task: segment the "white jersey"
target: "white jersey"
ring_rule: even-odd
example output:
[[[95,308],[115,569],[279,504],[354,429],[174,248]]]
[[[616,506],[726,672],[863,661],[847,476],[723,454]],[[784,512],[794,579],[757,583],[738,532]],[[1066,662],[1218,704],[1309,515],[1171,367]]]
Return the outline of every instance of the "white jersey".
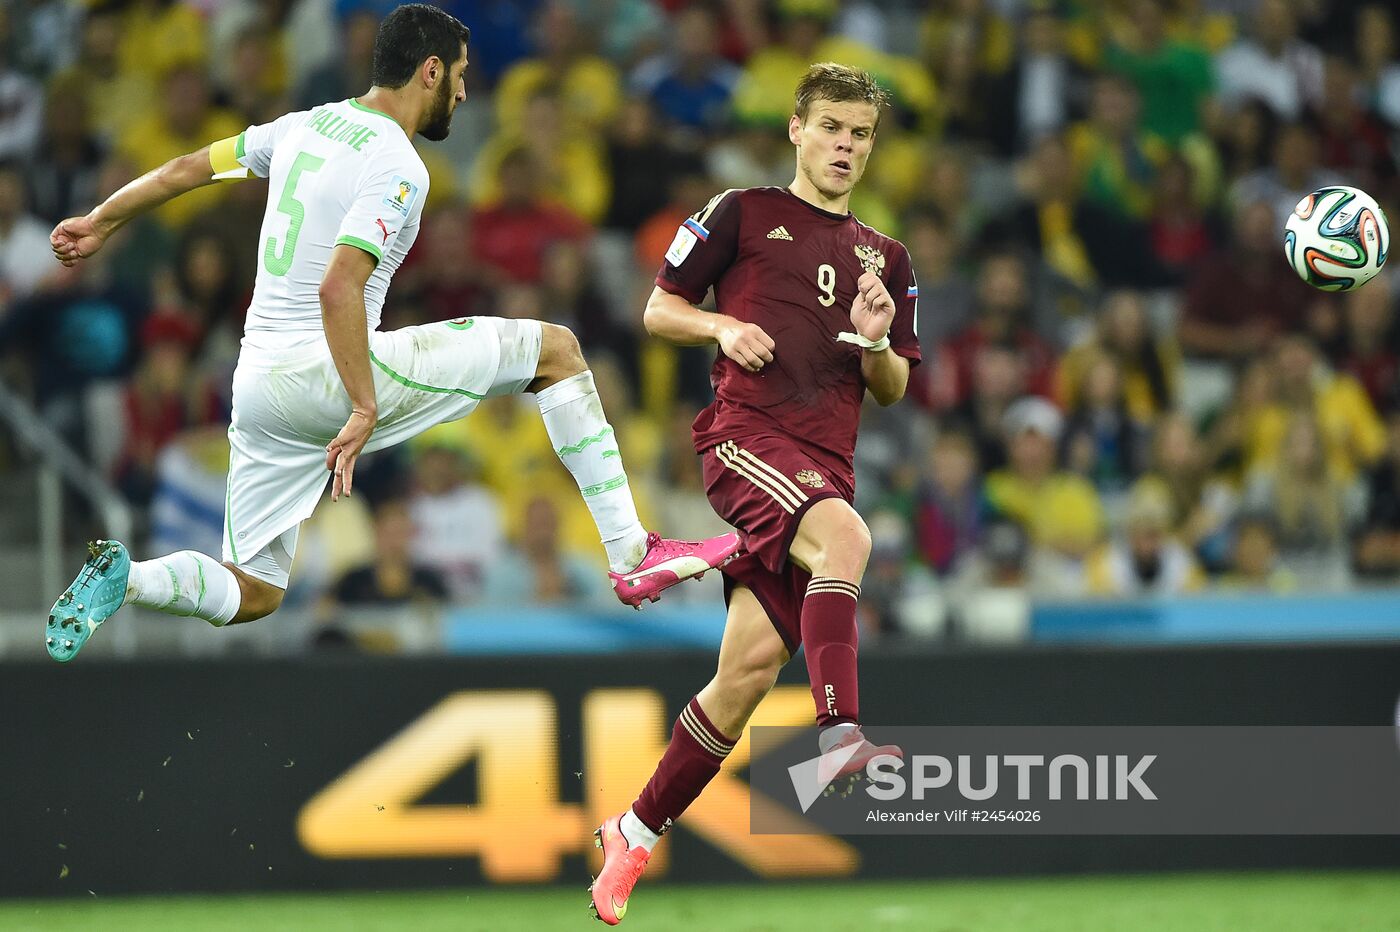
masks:
[[[234,142],[234,168],[222,146],[219,178],[250,172],[271,181],[260,237],[256,282],[241,353],[233,377],[223,557],[271,585],[286,589],[300,523],[311,515],[331,478],[325,466],[326,448],[350,416],[350,402],[324,336],[319,290],[333,251],[339,243],[363,250],[377,261],[365,288],[370,365],[378,408],[377,425],[364,450],[371,453],[409,439],[432,426],[466,416],[485,396],[522,393],[536,377],[542,342],[540,323],[483,317],[463,318],[385,332],[377,330],[390,281],[416,238],[428,185],[427,171],[401,127],[385,114],[349,100],[283,116],[268,125],[248,127]]]
[[[248,127],[237,140],[236,160],[257,176],[270,178],[268,200],[260,235],[256,281],[245,329],[244,350],[275,349],[323,334],[319,288],[335,245],[350,244],[374,256],[377,264],[365,287],[368,330],[377,330],[389,283],[417,236],[423,203],[430,185],[427,170],[401,127],[389,116],[350,99],[286,115],[269,124]]]

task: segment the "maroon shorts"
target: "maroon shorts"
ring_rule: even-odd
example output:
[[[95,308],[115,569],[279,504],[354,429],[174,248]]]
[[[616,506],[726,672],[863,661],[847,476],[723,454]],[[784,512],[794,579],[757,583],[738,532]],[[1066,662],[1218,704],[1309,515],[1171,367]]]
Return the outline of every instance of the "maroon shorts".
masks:
[[[822,499],[839,498],[852,503],[855,491],[849,478],[787,439],[769,436],[722,443],[702,453],[702,471],[709,501],[718,515],[741,532],[745,550],[723,568],[726,604],[737,585],[750,588],[792,654],[801,644],[800,615],[810,574],[789,561],[788,552],[799,525],[808,508]]]

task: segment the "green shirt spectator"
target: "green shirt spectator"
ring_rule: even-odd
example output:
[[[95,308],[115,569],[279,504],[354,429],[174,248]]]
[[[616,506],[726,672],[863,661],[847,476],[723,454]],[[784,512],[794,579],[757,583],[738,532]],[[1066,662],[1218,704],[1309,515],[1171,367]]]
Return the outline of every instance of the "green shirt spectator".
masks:
[[[1141,125],[1143,130],[1173,144],[1198,131],[1201,126],[1201,106],[1214,90],[1214,79],[1210,59],[1205,50],[1195,45],[1166,39],[1155,47],[1134,51],[1115,46],[1109,49],[1106,58],[1107,67],[1128,79],[1138,90],[1142,102]]]

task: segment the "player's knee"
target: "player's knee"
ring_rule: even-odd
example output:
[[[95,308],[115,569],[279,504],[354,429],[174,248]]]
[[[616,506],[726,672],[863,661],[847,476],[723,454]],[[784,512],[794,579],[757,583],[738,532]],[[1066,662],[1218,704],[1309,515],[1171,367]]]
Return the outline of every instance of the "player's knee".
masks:
[[[863,574],[872,549],[872,541],[869,529],[863,520],[854,510],[847,507],[844,512],[823,523],[817,531],[815,551],[810,558],[810,568],[814,575],[831,576],[858,582]]]
[[[239,609],[231,622],[236,624],[258,620],[274,613],[281,605],[285,594],[285,590],[240,571],[234,571],[239,581],[241,600]]]
[[[762,650],[752,652],[734,661],[722,665],[719,674],[726,692],[735,697],[744,699],[750,706],[755,706],[771,691],[783,664],[782,652]]]
[[[863,519],[858,514],[852,513],[853,520],[843,528],[843,537],[851,555],[859,560],[860,568],[862,572],[872,550],[872,539],[870,531]]]
[[[587,368],[578,339],[568,327],[542,322],[542,338],[540,359],[537,371],[538,376],[551,382],[565,379],[582,372]]]

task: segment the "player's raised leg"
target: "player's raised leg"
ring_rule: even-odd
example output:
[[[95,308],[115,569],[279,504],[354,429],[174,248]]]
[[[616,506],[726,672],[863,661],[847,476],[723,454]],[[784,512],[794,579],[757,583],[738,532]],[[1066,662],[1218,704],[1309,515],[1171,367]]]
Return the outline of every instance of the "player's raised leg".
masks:
[[[694,801],[717,773],[759,703],[769,692],[790,654],[751,590],[740,586],[732,593],[716,676],[682,711],[673,728],[672,738],[650,781],[629,810],[606,821],[596,832],[597,843],[604,851],[604,867],[590,888],[594,912],[609,925],[620,923],[627,910],[629,897],[661,835]]]
[[[201,552],[186,550],[145,561],[133,562],[126,547],[118,541],[99,541],[89,545],[89,557],[77,577],[53,605],[48,621],[46,645],[52,658],[65,663],[75,656],[98,627],[125,605],[149,608],[172,616],[198,618],[216,627],[253,621],[271,614],[280,606],[287,586],[299,528],[295,525],[239,564],[223,562]]]
[[[252,620],[273,612],[280,603],[283,590],[222,563],[208,555],[193,551],[181,551],[147,561],[133,563],[126,547],[118,541],[99,541],[89,544],[89,557],[73,582],[56,601],[49,615],[45,643],[52,658],[63,663],[75,657],[93,633],[119,609],[130,603],[176,616],[199,618],[215,626]]]
[[[655,601],[663,590],[688,578],[697,578],[731,558],[740,547],[738,536],[732,533],[697,542],[670,540],[646,531],[640,523],[612,426],[608,422],[576,337],[566,327],[543,323],[537,373],[526,389],[534,392],[548,433],[559,457],[575,479],[598,528],[608,559],[613,588],[622,602],[637,607],[645,600]]]
[[[871,547],[870,533],[860,515],[842,498],[828,498],[817,502],[803,516],[789,550],[792,561],[812,574],[801,609],[801,632],[820,734],[819,747],[823,754],[842,746],[859,745],[857,752],[830,773],[819,773],[824,782],[862,772],[872,757],[888,754],[902,758],[902,752],[895,746],[875,746],[866,741],[859,728],[859,698],[857,664],[858,636],[857,607],[861,582]]]

